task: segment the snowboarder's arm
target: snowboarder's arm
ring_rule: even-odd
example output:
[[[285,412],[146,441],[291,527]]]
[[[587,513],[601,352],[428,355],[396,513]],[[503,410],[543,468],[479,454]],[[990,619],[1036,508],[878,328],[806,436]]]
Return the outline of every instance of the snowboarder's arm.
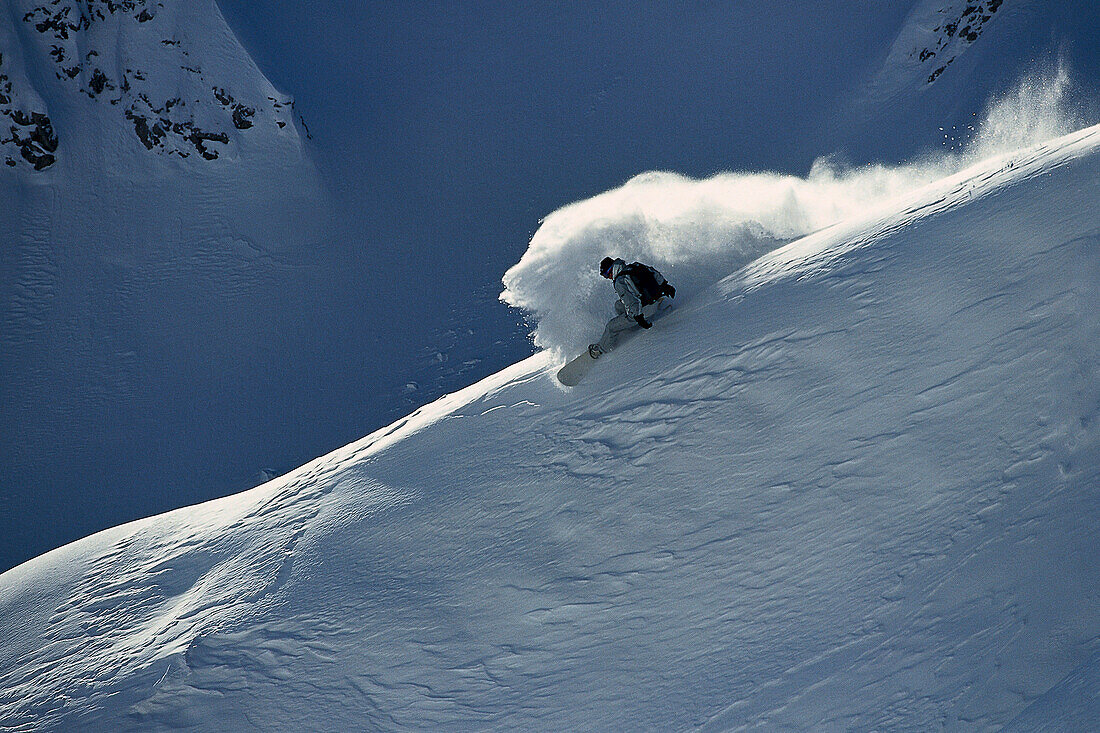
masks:
[[[631,318],[635,318],[642,313],[642,305],[640,296],[630,278],[626,276],[621,276],[616,278],[613,284],[625,309],[626,315]]]

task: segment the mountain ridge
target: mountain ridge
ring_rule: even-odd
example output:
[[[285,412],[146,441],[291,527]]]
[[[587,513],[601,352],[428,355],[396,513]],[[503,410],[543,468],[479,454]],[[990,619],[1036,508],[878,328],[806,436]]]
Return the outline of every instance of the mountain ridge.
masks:
[[[30,0],[11,10],[14,27],[3,28],[7,63],[0,57],[0,114],[13,121],[12,137],[0,141],[9,168],[24,162],[38,172],[53,165],[57,158],[88,143],[77,133],[87,125],[57,119],[57,114],[86,116],[83,97],[112,112],[99,115],[104,122],[129,129],[128,148],[138,144],[149,152],[183,158],[194,156],[211,161],[238,145],[243,133],[259,124],[272,139],[281,132],[296,133],[293,100],[275,91],[252,64],[251,74],[227,73],[227,68],[248,56],[227,30],[214,2],[181,11],[180,4],[143,0],[76,2],[72,0]]]

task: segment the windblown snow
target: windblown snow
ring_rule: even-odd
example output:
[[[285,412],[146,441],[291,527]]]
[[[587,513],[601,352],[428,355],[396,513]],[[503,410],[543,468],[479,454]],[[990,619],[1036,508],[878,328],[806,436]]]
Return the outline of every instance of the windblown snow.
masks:
[[[657,172],[640,175],[619,188],[556,211],[545,219],[520,262],[505,274],[502,300],[528,314],[535,344],[561,357],[577,353],[596,338],[609,315],[605,284],[596,273],[596,263],[609,254],[654,265],[677,287],[682,302],[759,256],[793,240],[867,212],[982,161],[1082,128],[1080,116],[1065,103],[1071,83],[1067,69],[1062,66],[1047,76],[1028,77],[990,103],[983,120],[952,150],[899,166],[873,165],[852,169],[826,157],[818,160],[805,178],[774,173],[725,173],[697,181],[674,173]]]
[[[572,346],[575,326],[596,328],[611,297],[586,279],[580,307],[566,304],[564,277],[588,271],[597,249],[656,261],[685,292],[672,314],[601,361],[578,388],[565,392],[553,381],[554,351],[547,351],[412,414],[402,421],[249,492],[118,527],[49,553],[0,576],[0,724],[7,729],[556,729],[982,729],[1097,719],[1100,640],[1100,215],[1100,126],[901,185],[884,171],[803,180],[743,175],[698,182],[658,173],[550,216],[507,281],[509,298],[537,313],[539,342],[554,350]],[[844,197],[844,189],[887,186],[879,197]]]

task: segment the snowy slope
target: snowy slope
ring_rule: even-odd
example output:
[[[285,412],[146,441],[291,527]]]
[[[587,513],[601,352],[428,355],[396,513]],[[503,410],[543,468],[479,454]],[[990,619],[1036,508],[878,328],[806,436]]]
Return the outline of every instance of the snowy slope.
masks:
[[[839,149],[855,162],[904,160],[940,144],[955,146],[987,103],[1033,66],[1059,68],[1053,58],[1064,53],[1073,99],[1095,95],[1100,66],[1092,0],[908,0],[898,3],[832,2],[829,8],[745,3],[682,9],[621,3],[514,11],[496,6],[338,3],[325,14],[299,3],[221,2],[247,8],[246,38],[267,72],[308,104],[320,177],[337,195],[322,202],[316,173],[302,150],[307,131],[287,96],[270,85],[228,27],[215,1],[12,0],[0,16],[0,364],[0,430],[13,436],[0,451],[0,570],[101,528],[255,485],[531,352],[523,330],[495,300],[498,274],[518,258],[538,217],[569,200],[618,185],[643,170],[668,169],[692,175],[765,166],[801,176],[817,156]],[[747,230],[730,270],[759,253],[835,220],[810,206],[805,222],[756,238]],[[435,298],[423,297],[423,272],[447,260]],[[701,288],[727,272],[712,266],[678,281]],[[866,195],[848,200],[843,216],[867,204]],[[668,193],[668,181],[654,180],[656,196]],[[790,214],[806,213],[801,191]]]
[[[214,2],[13,0],[0,15],[0,350],[0,429],[7,437],[0,446],[0,568],[97,530],[258,483],[260,471],[288,453],[273,434],[240,444],[232,457],[219,454],[238,424],[256,425],[286,402],[303,380],[279,372],[312,327],[304,293],[316,291],[310,247],[326,216],[323,200],[290,100],[267,82],[225,24]]]
[[[1014,721],[1024,731],[1055,713],[1068,727],[1095,714],[1100,646],[1100,566],[1095,559],[1100,512],[1100,216],[1100,126],[979,164],[766,254],[706,289],[685,293],[672,314],[598,364],[578,389],[563,391],[550,375],[556,360],[546,351],[255,490],[109,530],[37,558],[0,576],[0,725],[7,728],[519,729],[956,728],[993,729]]]
[[[1087,0],[915,0],[900,27],[890,31],[895,34],[888,51],[878,62],[853,72],[857,78],[848,95],[839,96],[825,126],[824,143],[858,161],[896,160],[898,155],[910,157],[937,144],[946,150],[958,150],[973,136],[989,102],[1017,87],[1021,76],[1066,75],[1070,80],[1067,103],[1093,120],[1100,76],[1100,46],[1097,42],[1094,2]]]

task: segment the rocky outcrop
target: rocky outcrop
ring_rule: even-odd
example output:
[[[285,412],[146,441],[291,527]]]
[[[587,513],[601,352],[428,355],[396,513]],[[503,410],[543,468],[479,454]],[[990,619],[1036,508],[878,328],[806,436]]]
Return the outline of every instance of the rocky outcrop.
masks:
[[[15,96],[14,83],[4,70],[4,55],[0,52],[0,125],[0,151],[5,165],[12,167],[18,166],[20,159],[37,171],[47,168],[55,162],[55,154],[58,148],[58,139],[49,116],[45,112],[37,111],[22,104]]]
[[[940,17],[939,25],[932,29],[933,40],[922,48],[914,50],[913,55],[920,63],[929,65],[930,70],[926,79],[927,84],[933,84],[938,78],[965,48],[976,41],[996,12],[1003,5],[1003,0],[982,0],[964,3],[947,4],[937,12]]]
[[[158,0],[42,0],[28,11],[26,5],[13,14],[18,34],[36,41],[23,44],[24,66],[51,69],[58,85],[95,103],[117,108],[119,122],[132,131],[135,145],[151,153],[215,161],[232,145],[236,134],[252,134],[265,125],[274,131],[284,129],[294,118],[293,101],[233,86],[236,79],[204,69],[204,50],[168,31],[182,25],[158,22],[160,16],[176,9]],[[35,171],[50,167],[65,150],[64,136],[59,140],[44,104],[20,104],[19,99],[42,99],[33,88],[20,95],[19,84],[28,84],[26,75],[7,76],[0,56],[0,124],[0,158],[8,167],[28,163]],[[119,54],[120,37],[132,42],[127,46],[145,49],[143,54]]]

